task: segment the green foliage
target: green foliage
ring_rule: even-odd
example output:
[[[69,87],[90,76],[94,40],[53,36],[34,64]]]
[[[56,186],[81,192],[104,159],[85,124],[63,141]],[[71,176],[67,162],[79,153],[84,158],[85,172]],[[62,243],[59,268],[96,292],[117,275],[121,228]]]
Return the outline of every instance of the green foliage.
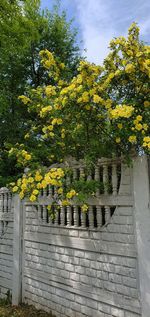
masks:
[[[34,120],[38,120],[35,112],[31,114],[26,111],[26,106],[20,104],[18,96],[23,94],[27,90],[29,86],[35,88],[40,85],[51,83],[54,80],[47,76],[47,71],[40,62],[40,58],[39,54],[40,50],[46,48],[54,52],[59,61],[65,63],[67,67],[63,76],[67,79],[71,78],[76,72],[76,68],[79,61],[79,49],[76,43],[76,31],[72,30],[72,26],[71,22],[67,22],[66,13],[59,14],[59,7],[55,6],[51,13],[47,10],[41,12],[39,0],[30,0],[22,1],[16,0],[12,1],[8,0],[1,0],[0,7],[0,97],[0,182],[0,186],[7,184],[13,176],[20,174],[20,167],[16,166],[16,159],[8,157],[7,150],[14,144],[24,142],[24,135]],[[37,155],[41,152],[37,150]],[[35,148],[36,151],[36,143]]]
[[[26,175],[26,179],[22,178],[14,188],[14,192],[19,192],[22,199],[26,194],[30,192],[30,200],[35,201],[39,190],[49,185],[61,187],[63,185],[58,182],[59,174],[62,182],[63,171],[57,170],[54,171],[49,168],[52,164],[63,162],[70,157],[74,157],[77,161],[88,162],[88,165],[94,166],[95,162],[102,156],[111,157],[116,157],[123,155],[130,159],[132,150],[138,153],[149,153],[150,149],[149,123],[150,117],[149,85],[150,65],[150,48],[139,40],[139,29],[134,22],[129,29],[127,38],[122,37],[112,40],[110,44],[110,52],[104,61],[103,66],[92,64],[84,60],[80,61],[76,76],[69,79],[64,77],[65,71],[68,72],[67,66],[63,63],[51,52],[47,50],[42,50],[40,54],[42,66],[47,70],[47,78],[50,78],[50,84],[38,87],[29,91],[28,95],[23,95],[19,97],[33,119],[28,122],[27,130],[22,144],[17,144],[11,149],[10,154],[16,157],[17,165],[30,168],[30,172]],[[81,201],[96,190],[96,183],[80,181],[75,184],[77,191],[72,187],[66,194],[66,199],[71,199],[77,196]],[[45,175],[43,174],[38,184],[33,180],[33,184],[30,185],[30,177],[33,171],[41,169],[43,165],[47,170]],[[84,206],[83,211],[87,211],[87,206]],[[109,184],[105,184],[108,188],[110,192]]]
[[[81,178],[82,179],[73,182],[70,189],[72,188],[79,194],[76,197],[76,201],[80,202],[81,203],[86,202],[89,196],[94,195],[95,195],[96,190],[98,189],[102,191],[103,191],[104,187],[103,183],[93,180],[85,180]]]

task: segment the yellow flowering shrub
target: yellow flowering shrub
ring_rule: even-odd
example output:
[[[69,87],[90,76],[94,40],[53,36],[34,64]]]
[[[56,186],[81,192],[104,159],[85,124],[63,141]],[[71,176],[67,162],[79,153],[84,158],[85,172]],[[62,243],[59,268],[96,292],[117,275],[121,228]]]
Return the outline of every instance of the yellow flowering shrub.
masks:
[[[23,145],[16,145],[16,148],[10,150],[10,155],[15,155],[17,164],[23,167],[28,167],[29,171],[20,179],[19,183],[13,185],[13,192],[19,192],[22,199],[28,193],[31,201],[35,201],[41,189],[45,189],[48,186],[56,186],[57,190],[57,194],[61,197],[64,205],[76,197],[78,193],[75,188],[68,188],[65,193],[63,187],[63,182],[66,172],[62,169],[50,169],[51,164],[64,162],[66,158],[71,156],[92,163],[102,156],[111,156],[124,154],[126,156],[130,156],[131,149],[134,147],[137,152],[150,153],[150,138],[149,134],[150,108],[149,82],[150,70],[150,48],[139,41],[139,29],[134,22],[129,29],[127,38],[121,37],[114,39],[110,42],[110,52],[104,61],[102,66],[96,65],[83,59],[79,64],[77,75],[70,80],[66,80],[62,79],[62,72],[66,71],[64,64],[58,62],[53,54],[47,50],[42,50],[40,54],[42,63],[46,68],[51,79],[51,83],[44,87],[40,87],[31,90],[29,97],[20,95],[20,99],[26,106],[31,115],[35,117],[35,123],[31,122],[25,135]],[[87,208],[84,204],[82,209],[84,212]]]

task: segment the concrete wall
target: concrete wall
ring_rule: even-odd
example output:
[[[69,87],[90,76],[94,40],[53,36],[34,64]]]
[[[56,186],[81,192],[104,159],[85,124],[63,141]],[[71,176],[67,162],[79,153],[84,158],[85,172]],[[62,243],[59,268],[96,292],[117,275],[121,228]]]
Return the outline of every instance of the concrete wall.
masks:
[[[141,310],[139,298],[136,241],[134,226],[133,204],[131,182],[131,170],[127,168],[123,167],[122,174],[122,179],[119,194],[126,196],[126,206],[122,200],[116,208],[108,224],[103,227],[99,230],[93,229],[93,230],[71,227],[62,228],[54,225],[53,226],[40,221],[36,207],[27,202],[26,207],[26,222],[24,236],[24,255],[25,259],[24,266],[23,300],[28,303],[34,305],[38,308],[43,308],[48,311],[51,310],[56,316],[93,317],[97,316],[104,317],[137,317],[141,316]]]
[[[5,297],[8,292],[12,293],[13,268],[13,231],[14,224],[13,219],[14,211],[12,202],[11,197],[9,192],[6,188],[2,188],[1,190],[0,188],[0,297]]]
[[[57,222],[48,222],[46,215],[46,206],[48,198],[42,197],[37,204],[26,201],[22,205],[17,195],[11,201],[10,194],[6,189],[0,189],[0,296],[4,298],[9,290],[12,294],[13,305],[22,301],[53,313],[57,317],[137,317],[149,317],[150,307],[150,233],[149,185],[148,165],[146,156],[134,160],[131,170],[122,164],[121,183],[117,192],[117,180],[114,172],[113,183],[114,192],[110,195],[105,193],[95,200],[97,216],[99,226],[95,227],[90,213],[90,226],[85,227],[86,221],[81,220],[80,226],[67,220],[65,224]],[[101,217],[97,214],[102,212],[106,221],[101,222]]]

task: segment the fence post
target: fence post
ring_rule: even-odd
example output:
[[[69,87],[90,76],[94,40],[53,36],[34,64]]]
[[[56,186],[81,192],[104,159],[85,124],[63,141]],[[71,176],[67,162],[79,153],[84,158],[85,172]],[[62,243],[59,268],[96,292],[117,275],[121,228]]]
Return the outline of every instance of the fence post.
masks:
[[[135,212],[135,221],[137,241],[138,260],[139,280],[140,293],[141,297],[142,313],[142,317],[150,317],[150,217],[149,194],[149,182],[148,165],[148,161],[146,156],[141,157],[137,157],[134,161],[133,168],[133,188],[134,192]]]
[[[13,274],[12,301],[12,305],[18,305],[21,301],[22,297],[21,293],[22,291],[22,238],[23,218],[23,212],[22,203],[19,197],[19,195],[15,195],[13,198],[14,212],[14,224],[13,243]]]

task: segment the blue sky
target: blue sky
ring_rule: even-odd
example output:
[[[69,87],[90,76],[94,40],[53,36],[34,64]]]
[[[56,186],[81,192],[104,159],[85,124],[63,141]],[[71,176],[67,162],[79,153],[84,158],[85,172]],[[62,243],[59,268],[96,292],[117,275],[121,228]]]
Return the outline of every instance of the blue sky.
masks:
[[[89,61],[94,62],[98,64],[101,63],[106,56],[108,52],[108,48],[109,42],[112,38],[122,35],[126,36],[128,28],[132,22],[137,22],[140,27],[141,31],[141,39],[149,43],[150,17],[150,0],[61,0],[61,8],[66,10],[68,19],[74,18],[74,22],[73,25],[78,28],[79,32],[78,38],[83,42],[82,47],[84,47],[87,51],[83,53]],[[51,0],[41,0],[42,9],[46,7],[51,9],[55,1]]]

